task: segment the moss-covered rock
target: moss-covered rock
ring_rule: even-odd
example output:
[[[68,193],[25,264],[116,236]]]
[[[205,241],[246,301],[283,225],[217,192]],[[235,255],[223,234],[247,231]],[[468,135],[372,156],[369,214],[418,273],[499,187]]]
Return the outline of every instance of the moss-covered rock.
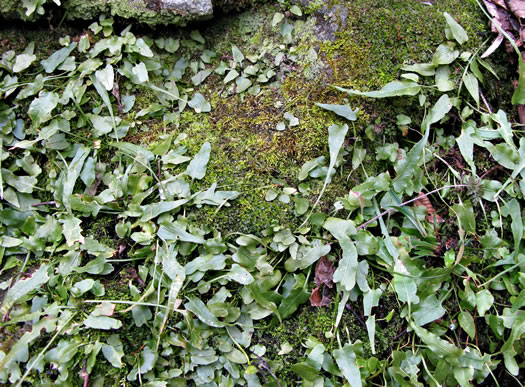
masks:
[[[98,18],[99,15],[104,13],[128,19],[132,19],[141,23],[153,25],[163,24],[184,25],[188,22],[210,18],[213,13],[213,6],[211,0],[188,1],[178,0],[63,0],[59,9],[55,10],[59,13],[65,12],[65,18],[69,20],[80,19],[89,20]],[[0,12],[5,18],[12,19],[19,17],[25,20],[34,20],[44,15],[46,10],[56,9],[57,5],[52,0],[37,0],[26,2],[14,2],[10,0],[0,0]]]
[[[66,17],[72,19],[95,19],[100,13],[110,13],[114,16],[135,20],[141,23],[153,25],[162,24],[167,24],[184,25],[189,21],[210,18],[213,12],[211,0],[205,0],[191,4],[193,2],[152,0],[112,0],[108,1],[102,0],[69,0],[63,3],[66,10]],[[196,3],[200,3],[197,7]]]
[[[88,20],[96,19],[101,14],[105,13],[146,24],[152,25],[167,24],[181,26],[196,20],[202,20],[211,18],[215,10],[222,12],[242,9],[254,3],[257,0],[244,0],[240,1],[226,0],[200,0],[196,1],[176,0],[62,0],[59,9],[56,0],[29,0],[25,2],[9,0],[0,0],[0,13],[4,18],[11,19],[21,18],[25,20],[36,20],[45,14],[46,10],[56,9],[58,13],[65,12],[65,18],[69,20],[79,19]]]

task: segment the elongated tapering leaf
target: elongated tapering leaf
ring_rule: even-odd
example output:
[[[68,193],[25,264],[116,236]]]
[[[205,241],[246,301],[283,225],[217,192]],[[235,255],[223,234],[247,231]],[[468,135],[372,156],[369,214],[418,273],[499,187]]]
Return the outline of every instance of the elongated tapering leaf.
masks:
[[[42,91],[37,98],[32,101],[29,107],[28,113],[32,120],[36,128],[42,123],[47,121],[52,118],[51,114],[58,104],[59,100],[59,96],[57,93],[53,92]]]
[[[116,138],[118,142],[118,137],[115,118],[108,92],[106,89],[94,74],[91,74],[90,78],[97,92],[101,98],[109,113],[111,117],[112,121],[112,125],[115,132]]]
[[[454,50],[450,45],[446,44],[440,44],[436,50],[433,56],[432,63],[437,66],[440,65],[449,64],[456,60],[460,54],[458,50]]]
[[[117,148],[130,158],[138,160],[144,160],[149,163],[155,159],[155,155],[150,151],[143,147],[138,145],[126,142],[121,142],[117,143],[111,143],[111,145]]]
[[[191,297],[188,302],[183,305],[187,310],[191,312],[201,321],[207,325],[212,327],[219,328],[223,327],[226,325],[219,321],[211,312],[207,307],[200,299]]]
[[[62,48],[54,53],[46,59],[45,59],[40,62],[47,74],[48,73],[52,73],[59,65],[63,63],[73,50],[76,48],[77,44],[76,42],[73,42],[67,46]]]
[[[117,368],[121,368],[123,364],[121,360],[124,355],[123,345],[118,335],[114,334],[109,337],[107,341],[107,344],[103,344],[102,348],[102,352],[105,358],[109,361],[112,366]]]
[[[464,331],[468,334],[471,339],[475,339],[475,323],[473,318],[469,311],[462,311],[458,316],[458,320],[460,325]]]
[[[342,126],[334,124],[328,128],[329,135],[328,140],[330,157],[330,161],[325,180],[322,188],[316,201],[312,207],[310,214],[312,214],[324,193],[325,190],[330,180],[331,175],[337,161],[338,156],[344,144],[344,140],[348,130],[348,125],[346,124]],[[308,216],[302,224],[303,225],[308,220]]]
[[[203,113],[210,112],[211,110],[211,103],[207,102],[203,95],[199,93],[196,93],[190,101],[188,101],[188,105],[195,110],[196,113]]]
[[[359,368],[357,364],[357,360],[356,355],[353,348],[351,344],[345,344],[344,347],[333,351],[333,354],[337,364],[345,379],[349,382],[350,386],[354,387],[358,387],[362,386],[362,382],[360,373]]]
[[[452,106],[448,95],[444,94],[436,103],[422,123],[422,130],[424,134],[423,138],[418,143],[417,142],[407,154],[406,160],[399,166],[397,175],[393,183],[394,190],[397,192],[402,192],[413,175],[416,167],[422,156],[424,148],[428,140],[430,132],[430,125],[441,120],[450,110]]]
[[[453,106],[451,101],[447,94],[443,94],[438,100],[425,118],[422,124],[421,130],[425,132],[429,129],[431,125],[443,119]]]
[[[251,284],[254,280],[253,276],[250,274],[248,270],[238,264],[233,264],[227,276],[229,279],[243,285],[247,285]]]
[[[161,238],[167,240],[179,240],[181,241],[202,244],[204,243],[204,239],[199,236],[193,235],[189,233],[175,223],[162,223],[158,231],[157,235]]]
[[[479,86],[477,78],[472,74],[468,73],[464,75],[463,80],[465,86],[470,94],[473,98],[476,103],[476,104],[479,108]]]
[[[378,306],[380,297],[382,295],[382,291],[379,287],[378,289],[371,289],[363,295],[363,303],[364,315],[366,316],[370,316],[371,314],[372,307]]]
[[[433,294],[421,300],[417,306],[414,309],[412,316],[415,322],[420,326],[426,325],[427,324],[442,317],[446,312],[442,305],[441,301]]]
[[[232,56],[234,61],[238,63],[242,62],[244,60],[244,56],[237,46],[233,45],[232,46]]]
[[[384,87],[377,91],[363,92],[357,90],[347,89],[336,87],[336,89],[347,93],[350,95],[355,95],[368,97],[375,98],[384,98],[400,96],[413,96],[418,94],[421,89],[420,85],[412,81],[406,80],[401,81],[394,81],[387,83]]]
[[[297,288],[291,291],[291,292],[287,297],[286,296],[278,307],[278,311],[282,319],[284,319],[293,314],[298,308],[301,305],[308,301],[310,294],[302,288]]]
[[[514,140],[514,135],[511,124],[508,120],[506,113],[501,109],[496,113],[492,113],[489,117],[498,123],[498,131],[509,147],[513,149],[517,149]]]
[[[464,159],[471,168],[473,174],[476,175],[476,171],[477,169],[474,160],[473,150],[474,148],[474,142],[471,136],[475,133],[475,129],[472,126],[468,125],[462,129],[460,136],[456,138],[456,142]]]
[[[101,70],[97,70],[95,73],[95,76],[97,79],[107,91],[112,91],[114,84],[114,70],[112,65],[111,64],[107,64],[105,68]]]
[[[462,44],[468,41],[468,36],[466,32],[461,25],[456,22],[447,12],[444,12],[444,15],[449,28],[455,40],[460,44]]]
[[[428,129],[427,131],[421,140],[418,141],[407,154],[406,160],[401,164],[400,162],[400,167],[398,168],[397,175],[393,182],[394,190],[397,192],[403,192],[403,189],[407,187],[409,181],[412,177],[419,161],[423,154],[423,150],[427,143],[430,132]]]
[[[50,266],[43,264],[39,269],[32,274],[30,278],[22,279],[18,280],[8,291],[6,295],[0,308],[0,312],[4,315],[8,313],[12,306],[20,299],[34,290],[38,289],[42,284],[46,283],[49,279],[48,270]]]
[[[21,54],[16,57],[16,60],[12,70],[15,74],[16,73],[20,72],[26,69],[37,59],[36,55],[32,54]]]
[[[32,193],[34,188],[37,183],[37,178],[33,176],[17,176],[9,170],[4,168],[1,171],[5,183],[13,187],[17,191],[21,193]]]
[[[63,188],[63,196],[62,200],[65,207],[71,213],[71,198],[75,184],[81,172],[85,160],[91,151],[88,147],[80,147],[75,156],[67,169],[67,173]]]
[[[512,99],[511,101],[513,105],[521,104],[525,104],[525,63],[523,59],[522,60],[521,55],[519,55],[519,78],[518,85],[515,90],[513,94]]]
[[[122,322],[114,318],[105,316],[95,316],[91,314],[84,320],[84,326],[89,328],[105,330],[118,329],[122,326]]]
[[[3,154],[3,138],[0,138],[0,200],[3,200],[4,198],[3,179],[1,170]]]
[[[265,294],[261,289],[258,283],[253,283],[248,286],[250,290],[250,293],[254,299],[258,304],[264,308],[272,311],[276,316],[281,323],[282,319],[279,313],[277,306],[274,302],[269,300],[265,295]]]
[[[305,248],[303,253],[295,259],[291,256],[285,263],[285,269],[290,272],[294,272],[298,269],[303,269],[309,267],[323,256],[327,255],[330,251],[330,245],[326,244],[309,248]]]
[[[163,271],[171,280],[168,297],[168,309],[171,313],[175,308],[176,302],[179,293],[182,287],[186,277],[184,267],[180,265],[176,258],[177,252],[174,244],[165,243],[163,247],[158,249],[158,253],[162,258]]]
[[[333,278],[334,283],[340,283],[344,290],[350,291],[355,287],[358,267],[357,250],[349,235],[351,232],[355,233],[355,228],[351,222],[340,219],[332,218],[328,218],[322,226],[326,229],[337,239],[343,251],[343,254],[334,273]]]
[[[459,226],[466,232],[476,233],[476,217],[475,217],[472,203],[470,201],[466,201],[455,204],[452,208],[457,216],[459,222]]]
[[[67,246],[73,246],[77,242],[84,244],[85,240],[81,233],[82,229],[81,228],[81,220],[71,215],[68,216],[63,219],[63,233],[66,239]]]
[[[435,355],[440,357],[444,357],[450,362],[454,362],[462,355],[463,351],[462,349],[457,347],[453,344],[440,338],[433,333],[419,326],[415,322],[411,321],[410,326],[416,333],[419,337],[429,348]]]
[[[372,352],[372,354],[376,354],[375,347],[375,333],[376,329],[375,320],[375,315],[371,315],[367,320],[366,322],[366,326],[369,339]]]
[[[355,121],[357,118],[357,114],[359,109],[354,110],[350,109],[352,108],[348,105],[326,104],[316,103],[316,105],[322,108],[333,112],[340,116],[345,118],[351,121]]]
[[[196,86],[200,85],[212,72],[212,70],[208,69],[206,70],[202,70],[200,71],[195,75],[191,78],[193,84]]]
[[[403,69],[401,70],[418,73],[423,76],[432,76],[436,73],[435,72],[437,66],[432,63],[416,63],[418,64],[406,65],[400,68]]]
[[[2,369],[12,361],[15,361],[16,357],[22,354],[27,352],[28,345],[33,341],[40,337],[41,337],[41,331],[44,330],[49,333],[50,333],[56,330],[57,320],[59,319],[53,318],[48,318],[44,319],[40,319],[37,323],[33,325],[31,331],[25,332],[21,338],[17,340],[13,347],[11,348],[9,352],[4,358],[0,360],[0,369]]]
[[[186,174],[193,179],[201,180],[205,176],[207,165],[209,161],[211,150],[211,146],[209,142],[205,142],[202,146],[198,153],[196,154],[194,158],[189,164],[186,170]]]
[[[513,236],[514,244],[514,248],[516,256],[517,256],[519,250],[519,246],[523,236],[523,222],[521,214],[521,209],[519,203],[516,199],[513,199],[504,206],[502,210],[504,215],[510,215],[512,220],[511,224],[511,228]]]
[[[394,269],[395,274],[392,282],[395,290],[400,300],[407,303],[411,304],[415,304],[419,303],[419,298],[417,295],[418,284],[416,280],[409,271],[404,262],[399,258],[395,258]]]
[[[143,212],[141,219],[140,218],[141,222],[146,222],[158,216],[163,213],[171,211],[180,207],[189,201],[186,199],[182,199],[175,201],[168,201],[155,203],[141,206],[141,209]]]
[[[302,167],[300,171],[297,176],[298,180],[301,181],[306,179],[311,171],[319,166],[323,165],[325,162],[325,156],[321,156],[314,159],[307,161]]]

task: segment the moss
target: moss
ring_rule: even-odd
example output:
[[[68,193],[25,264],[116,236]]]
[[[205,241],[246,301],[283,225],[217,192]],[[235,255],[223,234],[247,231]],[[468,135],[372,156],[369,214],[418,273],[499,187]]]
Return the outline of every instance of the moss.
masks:
[[[84,229],[83,233],[85,236],[89,236],[101,243],[109,247],[113,248],[117,248],[119,239],[115,232],[115,226],[117,222],[117,218],[110,216],[100,215],[95,218],[89,218],[82,223]]]
[[[267,88],[257,97],[236,95],[225,98],[219,94],[223,84],[218,76],[212,75],[199,90],[212,103],[213,109],[209,115],[197,115],[187,109],[181,116],[178,128],[166,128],[158,118],[145,119],[133,129],[125,140],[149,147],[159,141],[159,136],[169,131],[189,134],[185,144],[189,155],[195,154],[205,140],[212,144],[212,156],[205,179],[194,184],[194,190],[206,189],[216,181],[220,189],[241,191],[243,195],[228,208],[204,207],[196,210],[195,217],[204,224],[214,224],[223,232],[233,231],[236,225],[241,225],[241,231],[252,232],[264,229],[274,221],[290,227],[297,223],[292,206],[264,200],[265,191],[276,179],[297,187],[296,173],[305,161],[327,153],[327,128],[333,123],[346,123],[342,119],[315,106],[315,102],[342,103],[342,96],[331,88],[330,84],[352,87],[368,88],[379,87],[396,77],[404,59],[421,61],[428,60],[434,49],[443,39],[444,18],[441,11],[448,10],[472,35],[467,47],[474,48],[482,38],[476,32],[485,28],[484,22],[473,2],[460,3],[456,0],[448,0],[431,7],[417,2],[374,1],[364,0],[349,3],[333,0],[327,6],[343,5],[349,11],[344,24],[339,11],[339,31],[334,42],[317,42],[316,28],[322,23],[322,6],[310,9],[318,16],[296,21],[292,51],[295,59],[289,63],[293,71],[282,72],[282,85]],[[237,44],[244,53],[255,52],[262,47],[270,49],[279,46],[281,38],[277,30],[272,30],[269,22],[276,7],[260,5],[254,10],[217,19],[204,33],[207,38],[207,46],[217,52],[218,58],[230,55],[232,43]],[[372,176],[380,167],[374,156],[376,145],[399,140],[394,115],[404,110],[413,115],[415,102],[409,98],[399,102],[353,99],[350,106],[360,108],[359,120],[351,124],[350,132],[358,138],[350,138],[348,144],[361,146],[368,150],[365,162],[367,173]],[[331,210],[331,203],[361,181],[365,173],[360,170],[351,174],[348,161],[343,171],[330,184],[321,204],[322,210]],[[280,133],[274,129],[286,110],[300,119],[300,125]],[[139,110],[158,102],[152,91],[136,91],[135,110]],[[366,128],[381,116],[381,122],[376,125],[374,142],[362,136]],[[312,181],[310,199],[314,201],[320,185],[320,181]],[[276,102],[282,103],[284,107],[276,108]]]
[[[235,225],[241,225],[242,231],[258,231],[273,221],[292,226],[297,221],[290,207],[264,201],[265,186],[272,183],[274,178],[282,180],[291,185],[297,185],[296,173],[304,162],[327,152],[327,128],[333,123],[345,123],[334,115],[315,106],[315,102],[340,103],[342,98],[330,88],[330,84],[366,88],[379,87],[396,77],[402,64],[396,57],[420,61],[428,59],[437,45],[442,41],[444,22],[441,11],[448,10],[471,32],[480,27],[479,14],[470,2],[467,7],[474,15],[454,13],[457,2],[451,0],[439,8],[418,4],[400,4],[390,1],[372,2],[365,0],[344,5],[349,9],[346,26],[342,26],[335,42],[318,43],[314,31],[314,17],[295,23],[294,70],[286,74],[280,88],[267,88],[258,96],[230,97],[226,99],[218,95],[217,89],[221,89],[220,79],[212,75],[206,82],[204,91],[213,108],[209,116],[197,116],[191,112],[182,113],[179,131],[185,131],[189,136],[185,144],[191,154],[195,154],[205,140],[212,144],[212,156],[205,179],[195,185],[195,189],[205,189],[215,181],[224,189],[244,192],[232,208],[222,209],[217,214],[214,207],[204,207],[196,211],[196,219],[205,224],[214,224],[223,232],[233,231]],[[204,34],[218,37],[207,42],[220,56],[229,55],[231,42],[238,44],[243,52],[255,52],[260,44],[271,46],[280,39],[270,27],[268,22],[273,12],[272,8],[262,6],[256,13],[249,11],[236,17],[220,20]],[[368,175],[373,175],[380,165],[373,156],[377,145],[396,141],[399,134],[395,126],[395,114],[400,111],[413,112],[414,100],[407,100],[394,102],[358,100],[357,105],[361,111],[359,120],[352,124],[351,131],[358,136],[349,141],[358,141],[371,122],[381,117],[381,122],[374,130],[376,134],[374,142],[362,138],[359,144],[369,151],[365,163]],[[326,193],[321,208],[328,211],[336,197],[344,195],[350,187],[359,183],[365,173],[358,171],[353,174],[349,185],[346,179],[348,170],[333,181]],[[300,125],[281,133],[274,130],[286,110],[299,117]],[[421,18],[440,21],[427,30],[418,29]],[[156,129],[144,133],[146,143],[154,141]],[[479,42],[479,37],[473,36],[469,43],[473,46]],[[407,25],[402,34],[396,28]],[[282,108],[275,108],[277,100],[283,104]],[[315,200],[315,188],[310,196]]]
[[[226,114],[219,119],[214,113],[204,119],[197,120],[194,113],[186,112],[181,115],[181,128],[189,136],[184,143],[188,148],[188,154],[195,154],[205,140],[212,144],[212,154],[204,179],[194,184],[194,191],[207,189],[215,182],[220,190],[235,190],[241,193],[240,197],[232,202],[232,207],[223,207],[218,212],[216,207],[205,206],[195,210],[196,221],[204,225],[214,225],[220,232],[227,233],[236,231],[243,232],[259,232],[275,222],[286,225],[296,224],[291,207],[277,202],[266,202],[264,198],[266,191],[272,184],[272,177],[284,177],[289,169],[286,158],[279,155],[281,151],[264,130],[257,132],[255,124],[248,123],[249,119],[241,114]],[[229,120],[233,118],[237,122],[233,123]]]
[[[332,83],[343,86],[374,88],[394,79],[398,74],[400,66],[407,62],[426,62],[430,60],[435,49],[445,38],[444,31],[446,25],[443,12],[448,12],[465,28],[470,38],[463,48],[473,50],[480,46],[484,37],[488,35],[488,29],[483,15],[475,1],[466,1],[450,0],[438,2],[432,6],[419,2],[403,2],[388,0],[373,1],[363,0],[347,4],[349,13],[346,19],[347,25],[338,33],[336,42],[323,42],[320,55],[325,57],[334,72]]]
[[[282,324],[269,329],[257,329],[253,340],[254,344],[264,345],[266,348],[265,358],[269,359],[274,369],[280,369],[276,374],[279,380],[289,382],[302,380],[302,379],[291,370],[291,366],[304,360],[306,355],[306,351],[303,345],[310,336],[322,342],[327,347],[331,347],[332,343],[325,337],[325,333],[330,332],[332,328],[335,318],[332,309],[308,307],[304,306],[289,319],[284,320]],[[294,349],[286,354],[279,355],[282,346],[286,342]]]
[[[347,87],[376,88],[397,77],[404,58],[414,61],[426,61],[443,38],[442,10],[449,10],[472,36],[468,48],[475,48],[481,38],[475,32],[486,28],[472,2],[445,0],[431,7],[415,2],[407,2],[360,0],[344,4],[350,11],[347,26],[342,26],[334,42],[318,43],[313,32],[314,18],[296,24],[295,60],[287,63],[293,71],[283,73],[280,87],[267,87],[258,97],[233,95],[225,98],[216,91],[222,88],[221,80],[213,75],[199,89],[213,105],[212,113],[198,115],[189,109],[182,113],[177,128],[165,128],[157,118],[144,119],[125,140],[148,146],[159,142],[159,136],[169,131],[176,135],[183,132],[189,135],[184,142],[190,155],[197,153],[203,142],[208,141],[212,144],[212,155],[205,178],[194,182],[193,190],[205,190],[214,182],[222,190],[238,190],[242,195],[229,207],[204,206],[191,211],[193,216],[200,225],[211,226],[226,234],[232,232],[257,233],[274,223],[292,228],[303,220],[293,215],[293,206],[264,200],[266,190],[278,180],[297,187],[296,173],[304,162],[320,155],[328,155],[327,128],[334,123],[347,123],[338,117],[315,106],[315,102],[342,103],[344,96],[330,88],[330,83]],[[353,99],[349,103],[361,111],[358,121],[351,123],[347,149],[357,144],[368,150],[364,164],[367,171],[351,171],[351,153],[326,190],[320,209],[329,213],[334,201],[363,180],[366,174],[373,175],[384,168],[375,158],[375,146],[400,138],[395,125],[395,114],[403,109],[413,111],[414,99],[407,98],[400,102]],[[280,368],[278,378],[291,382],[300,379],[289,367],[305,358],[303,343],[311,335],[332,351],[337,344],[325,334],[333,329],[337,305],[334,301],[328,309],[305,306],[281,325],[255,330],[254,342],[267,346],[267,357]],[[264,7],[255,14],[248,12],[223,19],[205,33],[206,38],[215,31],[215,38],[209,38],[207,45],[217,51],[219,57],[229,55],[232,43],[239,45],[243,52],[256,51],[258,45],[275,46],[280,38],[268,25],[274,8]],[[378,307],[374,309],[378,323],[376,338],[377,357],[386,359],[397,345],[405,327],[394,295],[384,294]],[[366,329],[360,320],[361,303],[350,303],[358,317],[346,309],[340,325],[342,342],[360,340],[364,343],[364,357],[372,357]],[[150,330],[136,327],[129,313],[118,317],[124,322],[120,333],[127,354],[133,357],[148,339]],[[115,219],[100,215],[93,223],[84,223],[84,233],[111,247],[117,247],[119,240],[114,236]],[[130,300],[128,282],[134,278],[127,266],[111,279],[104,282],[107,299]],[[301,120],[299,126],[279,132],[274,129],[285,111],[290,111]],[[19,52],[33,36],[28,33],[24,39],[14,38],[19,33],[2,31],[6,44]],[[57,38],[38,33],[33,37],[42,41],[36,48],[47,55],[55,49],[50,42],[56,42]],[[135,109],[145,108],[158,101],[150,91],[138,92]],[[109,370],[111,380],[124,380],[128,369],[116,370],[106,368],[101,361],[95,374],[105,375]],[[313,202],[323,182],[318,179],[310,181],[312,188],[308,198]],[[367,140],[363,134],[367,126],[379,119],[374,128],[376,140]],[[283,342],[288,342],[295,348],[289,355],[277,355]],[[383,320],[391,310],[397,311],[389,322]],[[183,172],[184,165],[172,173]],[[283,107],[277,108],[275,102],[283,103]],[[126,307],[118,305],[117,311]]]
[[[337,339],[332,335],[337,313],[337,303],[335,299],[328,307],[313,307],[304,305],[289,319],[284,320],[282,324],[266,329],[257,329],[253,340],[254,344],[260,344],[266,347],[265,357],[270,360],[274,368],[279,370],[277,374],[278,378],[283,381],[300,381],[299,377],[291,370],[291,366],[305,360],[306,354],[305,343],[310,338],[322,343],[329,353],[339,347]],[[367,318],[362,315],[362,306],[360,301],[348,304],[354,312],[346,308],[342,316],[339,327],[339,339],[344,343],[359,340],[363,343],[363,358],[367,359],[373,356],[386,359],[397,346],[397,342],[403,338],[403,332],[406,327],[406,322],[400,315],[395,295],[386,292],[381,298],[378,306],[373,311],[378,321],[375,339],[376,356],[372,354],[367,331],[363,321]],[[290,344],[294,350],[286,354],[278,355],[284,342]],[[397,311],[388,323],[383,320],[391,310]]]
[[[46,58],[61,47],[59,40],[61,37],[78,34],[80,32],[79,29],[73,26],[60,26],[51,31],[48,25],[31,24],[29,23],[24,24],[24,32],[20,33],[20,23],[6,22],[0,30],[0,40],[2,53],[13,49],[18,55],[22,52],[30,42],[35,42],[35,49],[34,54],[38,57],[32,66],[36,66],[40,60]],[[22,74],[29,78],[35,74],[26,75]]]

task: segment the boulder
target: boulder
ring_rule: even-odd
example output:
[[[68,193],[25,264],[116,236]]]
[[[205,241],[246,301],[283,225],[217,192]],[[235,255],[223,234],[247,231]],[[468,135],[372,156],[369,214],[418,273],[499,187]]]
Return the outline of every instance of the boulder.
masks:
[[[63,5],[66,11],[66,18],[71,19],[95,19],[102,13],[109,13],[114,16],[135,20],[141,23],[153,25],[164,24],[184,25],[188,22],[196,20],[200,20],[211,18],[213,14],[213,6],[211,0],[63,0]]]
[[[213,16],[214,8],[233,9],[239,2],[244,5],[251,4],[253,0],[234,1],[230,0],[216,0],[212,4],[212,0],[27,0],[23,1],[0,0],[0,14],[7,19],[21,18],[25,20],[34,20],[44,15],[48,10],[54,13],[65,12],[65,18],[69,20],[81,19],[88,20],[96,20],[99,15],[104,13],[128,19],[132,19],[138,22],[151,25],[165,24],[184,25],[192,21],[209,19]]]

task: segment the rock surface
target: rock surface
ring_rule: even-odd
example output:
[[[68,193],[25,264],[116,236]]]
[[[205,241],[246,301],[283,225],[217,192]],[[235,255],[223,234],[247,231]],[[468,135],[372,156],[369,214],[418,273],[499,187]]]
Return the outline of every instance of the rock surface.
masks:
[[[347,24],[348,8],[341,4],[336,4],[320,3],[316,0],[291,0],[292,4],[297,4],[304,8],[314,7],[313,15],[315,16],[316,20],[314,28],[315,34],[319,41],[330,41],[332,42],[336,40],[336,33],[345,29]],[[315,4],[319,4],[316,8]]]
[[[128,19],[133,19],[141,23],[153,25],[163,24],[184,25],[192,21],[212,18],[214,8],[212,0],[62,0],[59,12],[65,11],[65,19],[82,19],[86,20],[95,19],[101,14],[105,13]],[[21,18],[25,20],[34,20],[40,18],[50,10],[56,14],[57,6],[55,0],[40,0],[36,6],[31,6],[32,2],[15,2],[11,0],[0,0],[0,14],[7,19]]]
[[[207,16],[212,15],[213,11],[213,6],[211,0],[160,0],[160,7],[165,9],[183,12],[189,15],[198,17],[201,16]]]

